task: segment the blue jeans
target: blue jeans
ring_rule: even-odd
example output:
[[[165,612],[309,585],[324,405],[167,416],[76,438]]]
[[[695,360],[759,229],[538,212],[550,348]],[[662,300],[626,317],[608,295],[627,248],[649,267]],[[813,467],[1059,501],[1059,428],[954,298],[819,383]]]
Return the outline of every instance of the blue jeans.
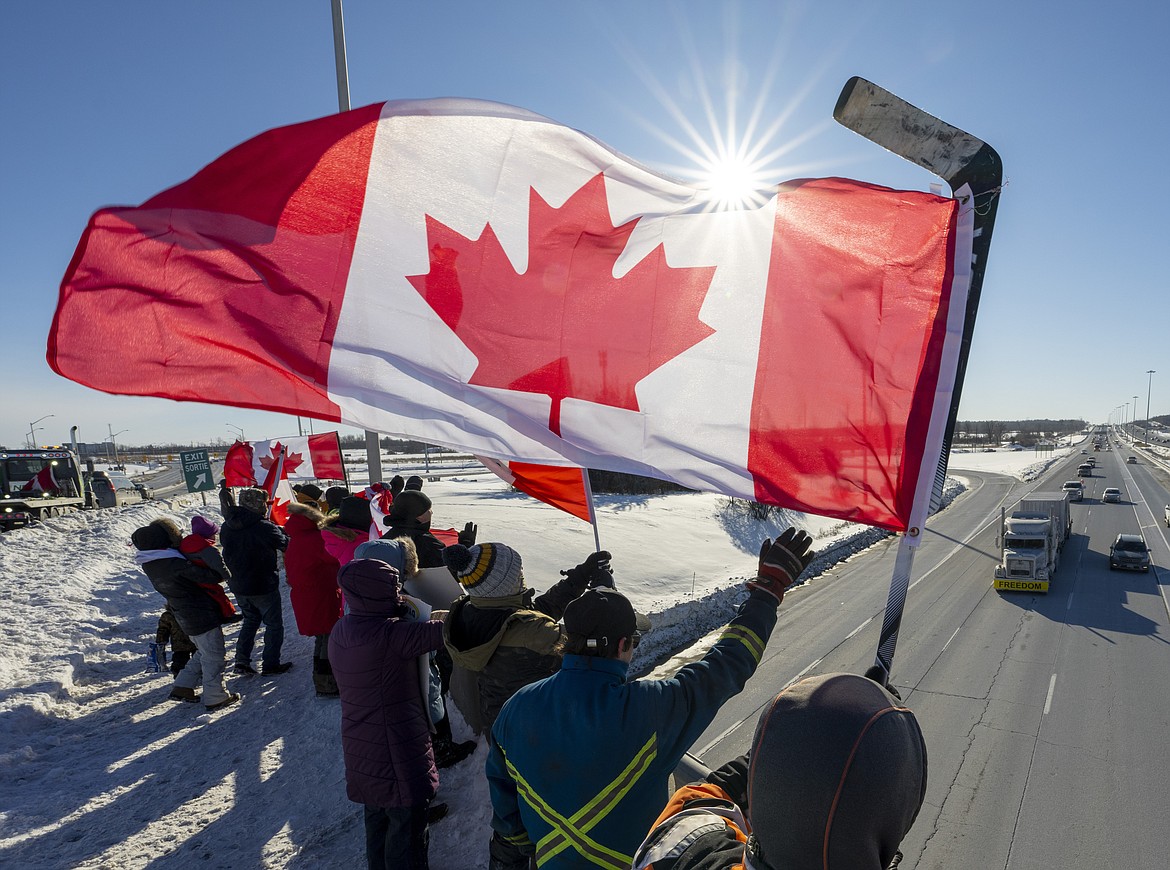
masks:
[[[279,666],[284,633],[281,595],[278,589],[262,595],[236,596],[243,617],[240,627],[235,655],[235,664],[250,664],[257,631],[262,621],[265,628],[262,666],[266,668]]]
[[[415,806],[400,808],[384,808],[364,804],[367,862],[368,870],[429,870],[428,856],[429,836],[427,817],[428,801]]]

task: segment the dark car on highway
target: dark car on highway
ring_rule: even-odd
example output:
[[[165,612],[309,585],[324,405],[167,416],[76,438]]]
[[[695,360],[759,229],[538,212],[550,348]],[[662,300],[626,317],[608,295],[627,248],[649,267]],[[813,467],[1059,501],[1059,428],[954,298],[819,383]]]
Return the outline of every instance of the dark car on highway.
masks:
[[[1119,534],[1110,549],[1109,558],[1109,565],[1111,570],[1120,569],[1149,571],[1150,563],[1149,551],[1143,537],[1139,534]]]

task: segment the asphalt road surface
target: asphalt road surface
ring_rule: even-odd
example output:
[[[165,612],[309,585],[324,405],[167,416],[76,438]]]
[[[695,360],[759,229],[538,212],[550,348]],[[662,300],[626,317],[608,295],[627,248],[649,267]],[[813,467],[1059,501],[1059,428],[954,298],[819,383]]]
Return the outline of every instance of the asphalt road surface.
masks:
[[[969,491],[931,521],[917,555],[893,670],[893,683],[921,721],[929,750],[929,782],[925,804],[903,847],[903,867],[960,870],[1117,867],[1158,869],[1170,866],[1170,772],[1164,747],[1170,732],[1170,613],[1165,586],[1170,552],[1163,516],[1170,477],[1144,462],[1126,465],[1127,450],[1095,453],[1099,469],[1086,483],[1086,500],[1072,505],[1073,530],[1049,594],[997,593],[991,587],[1001,506],[1010,509],[1026,492],[1059,490],[1063,480],[1076,478],[1077,453],[1031,484],[989,473],[953,472],[969,481]],[[713,767],[747,750],[758,715],[774,693],[806,673],[863,672],[872,663],[897,544],[893,539],[838,566],[831,574],[787,595],[763,662],[743,693],[730,701],[692,750]],[[1148,574],[1109,571],[1107,553],[1116,534],[1142,532],[1151,548],[1152,568]],[[1099,499],[1106,485],[1122,488],[1122,504],[1102,504]]]

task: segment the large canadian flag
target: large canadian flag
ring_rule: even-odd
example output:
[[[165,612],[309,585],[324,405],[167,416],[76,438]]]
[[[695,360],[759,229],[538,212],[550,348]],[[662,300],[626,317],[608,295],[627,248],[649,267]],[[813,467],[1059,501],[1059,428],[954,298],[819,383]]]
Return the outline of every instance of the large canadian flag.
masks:
[[[954,199],[834,178],[780,184],[762,206],[741,211],[713,211],[698,190],[643,167],[583,133],[508,105],[453,99],[380,104],[266,133],[228,152],[187,181],[135,207],[102,209],[92,217],[64,279],[48,346],[48,362],[62,375],[99,390],[256,408],[310,416],[421,439],[507,461],[607,469],[665,478],[687,486],[900,530],[933,484],[958,362],[970,266],[971,214]]]

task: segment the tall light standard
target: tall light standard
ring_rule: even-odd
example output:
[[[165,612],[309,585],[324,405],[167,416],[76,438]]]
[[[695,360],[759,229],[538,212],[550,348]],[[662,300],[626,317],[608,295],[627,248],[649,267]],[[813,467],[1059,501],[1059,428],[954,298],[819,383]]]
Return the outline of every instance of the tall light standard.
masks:
[[[1148,445],[1150,441],[1150,399],[1152,388],[1152,376],[1157,370],[1147,370],[1148,378],[1147,403],[1146,430],[1145,440]]]
[[[1132,397],[1133,401],[1133,415],[1131,419],[1130,433],[1131,441],[1136,440],[1135,433],[1136,425],[1136,417],[1137,401],[1139,397],[1136,395]]]
[[[238,432],[238,436],[240,441],[245,441],[244,433],[244,429],[240,427],[233,424],[227,423],[227,427]]]
[[[110,440],[114,459],[113,466],[118,468],[121,464],[117,452],[115,437],[129,430],[121,430],[115,434],[112,430],[112,425],[108,423],[109,434],[108,439]]]
[[[52,414],[48,414],[30,423],[29,446],[30,449],[35,448],[35,433],[36,429],[34,429],[35,425],[40,422],[56,415]]]

